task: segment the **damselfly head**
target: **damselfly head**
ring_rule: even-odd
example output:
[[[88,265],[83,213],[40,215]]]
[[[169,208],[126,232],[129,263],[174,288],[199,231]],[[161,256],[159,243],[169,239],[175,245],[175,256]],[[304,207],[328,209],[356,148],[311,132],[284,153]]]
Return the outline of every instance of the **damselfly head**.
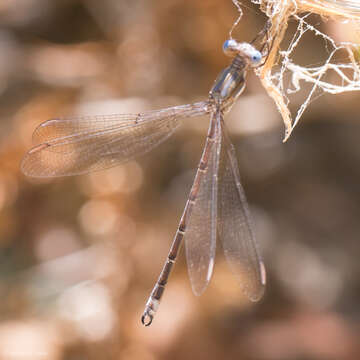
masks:
[[[260,64],[263,58],[263,57],[260,51],[258,51],[255,47],[248,43],[239,43],[235,40],[234,39],[230,39],[225,41],[223,45],[223,49],[224,53],[228,56],[242,55],[249,63],[252,66],[256,66]]]

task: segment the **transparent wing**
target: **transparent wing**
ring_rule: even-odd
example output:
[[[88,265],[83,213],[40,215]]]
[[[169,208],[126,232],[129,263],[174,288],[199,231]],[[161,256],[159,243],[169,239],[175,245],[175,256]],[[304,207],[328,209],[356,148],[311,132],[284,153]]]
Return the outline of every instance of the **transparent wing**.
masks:
[[[220,184],[218,206],[219,211],[218,220],[218,231],[226,258],[234,275],[239,280],[240,285],[244,292],[252,301],[256,301],[260,299],[264,293],[266,278],[264,265],[258,251],[256,242],[253,231],[248,207],[243,188],[240,182],[240,178],[237,160],[234,147],[226,133],[225,125],[222,122],[222,141],[223,145],[220,158],[219,179]]]
[[[217,206],[218,182],[217,177],[219,162],[221,144],[216,120],[212,118],[210,127],[214,125],[215,129],[214,139],[207,138],[206,144],[194,182],[189,201],[195,201],[190,205],[192,207],[188,214],[186,228],[184,238],[185,238],[186,256],[189,275],[193,291],[195,295],[201,295],[206,288],[211,278],[214,264],[216,245],[216,228]],[[192,194],[194,198],[191,199]]]
[[[79,117],[49,120],[39,125],[33,135],[35,146],[26,154],[20,167],[25,175],[37,177],[50,177],[81,174],[111,167],[145,153],[149,151],[171,136],[178,127],[180,118],[202,115],[207,112],[208,102],[200,102],[198,103],[179,106],[136,114],[125,114]]]

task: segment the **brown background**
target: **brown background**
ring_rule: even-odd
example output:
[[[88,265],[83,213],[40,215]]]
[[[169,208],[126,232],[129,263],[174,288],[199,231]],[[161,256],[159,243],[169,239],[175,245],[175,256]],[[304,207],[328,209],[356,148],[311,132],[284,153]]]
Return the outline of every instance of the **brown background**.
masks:
[[[238,156],[242,179],[252,210],[258,238],[268,271],[268,284],[264,299],[258,304],[249,303],[234,280],[219,250],[213,278],[206,293],[198,298],[191,294],[183,251],[172,276],[157,317],[151,327],[145,329],[140,322],[140,315],[163,262],[186,200],[205,137],[208,119],[194,119],[186,122],[178,134],[150,154],[125,165],[91,175],[51,180],[26,179],[19,171],[20,158],[31,145],[31,131],[43,120],[65,114],[135,112],[205,99],[218,72],[229,63],[220,48],[238,14],[231,1],[141,0],[51,0],[4,0],[0,5],[0,359],[208,359],[256,359],[260,360],[359,359],[360,245],[360,154],[359,93],[333,97],[325,96],[313,103],[288,142],[282,145],[283,128],[280,117],[255,76],[250,73],[247,89],[228,119]],[[241,41],[251,40],[264,24],[265,16],[246,2],[245,15],[233,35]],[[319,46],[308,39],[300,58],[313,62]],[[319,27],[336,35],[339,28],[329,21]]]

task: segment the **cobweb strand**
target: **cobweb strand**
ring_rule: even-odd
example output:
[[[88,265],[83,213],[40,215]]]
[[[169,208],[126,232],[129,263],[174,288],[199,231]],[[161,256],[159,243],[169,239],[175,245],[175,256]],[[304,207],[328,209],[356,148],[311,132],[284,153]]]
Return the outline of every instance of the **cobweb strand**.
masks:
[[[359,45],[351,43],[342,43],[338,44],[328,35],[322,32],[306,21],[309,14],[302,14],[305,8],[323,16],[333,16],[340,19],[341,13],[341,0],[335,3],[331,0],[313,0],[309,1],[281,0],[252,0],[252,2],[260,5],[260,9],[271,19],[271,26],[267,35],[267,42],[271,50],[263,67],[257,71],[263,85],[269,95],[274,101],[283,119],[285,127],[285,136],[283,142],[288,139],[306,109],[314,97],[315,92],[334,94],[360,90],[360,70],[359,65],[354,54]],[[317,37],[321,37],[328,54],[327,59],[317,67],[301,66],[295,63],[292,58],[295,49],[300,46],[304,33],[310,33]],[[301,90],[303,83],[311,84],[310,90],[308,90],[304,100],[295,113],[294,120],[289,109],[290,101],[288,96]],[[296,20],[298,24],[297,28],[286,50],[281,50],[281,44],[284,38],[290,18]],[[335,63],[335,55],[340,52],[345,52],[347,56],[347,63]],[[342,18],[349,19],[351,14],[350,9],[344,8]],[[352,20],[360,24],[360,3],[358,10]],[[284,79],[286,74],[290,74],[290,84],[286,84]],[[281,70],[274,70],[279,63]],[[334,9],[336,4],[336,14]]]

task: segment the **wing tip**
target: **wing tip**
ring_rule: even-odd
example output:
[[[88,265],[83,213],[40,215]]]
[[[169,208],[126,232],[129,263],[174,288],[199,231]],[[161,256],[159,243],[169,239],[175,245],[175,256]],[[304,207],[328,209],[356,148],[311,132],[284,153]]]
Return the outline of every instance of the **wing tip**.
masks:
[[[207,285],[205,286],[200,287],[198,288],[199,287],[194,287],[192,283],[192,291],[195,296],[201,296],[203,294],[207,287]]]
[[[206,279],[202,279],[199,283],[199,278],[194,277],[193,274],[192,275],[189,271],[189,275],[192,291],[195,296],[201,296],[205,291],[208,286],[210,279],[207,277]]]
[[[240,286],[242,289],[243,293],[247,296],[249,300],[253,302],[257,302],[261,300],[263,297],[265,292],[266,286],[266,271],[264,263],[261,259],[259,262],[258,275],[260,276],[256,276],[256,281],[254,278],[253,281],[248,282],[240,280]]]
[[[34,172],[30,164],[29,157],[28,158],[29,153],[27,153],[22,160],[20,165],[20,169],[23,174],[28,177],[43,177],[36,174]]]
[[[39,169],[35,170],[33,166],[33,164],[34,156],[38,155],[38,153],[47,148],[51,146],[47,143],[43,143],[38,145],[37,145],[30,149],[24,156],[21,162],[20,167],[21,172],[26,176],[31,177],[40,178],[49,177],[49,175],[47,174],[43,174],[39,173]]]
[[[265,292],[265,286],[262,285],[255,293],[250,293],[246,291],[245,292],[245,293],[250,301],[252,302],[256,302],[260,301],[263,297]]]
[[[49,119],[45,121],[44,121],[35,127],[35,129],[32,134],[32,140],[34,144],[37,143],[39,135],[40,134],[42,129],[50,125],[52,125],[62,119],[58,118],[52,118],[54,119]]]
[[[250,300],[254,302],[260,301],[263,296],[264,296],[266,283],[266,270],[264,262],[261,259],[259,262],[259,271],[260,279],[259,277],[260,282],[259,287],[258,285],[257,291],[252,293],[253,294],[247,294]]]

